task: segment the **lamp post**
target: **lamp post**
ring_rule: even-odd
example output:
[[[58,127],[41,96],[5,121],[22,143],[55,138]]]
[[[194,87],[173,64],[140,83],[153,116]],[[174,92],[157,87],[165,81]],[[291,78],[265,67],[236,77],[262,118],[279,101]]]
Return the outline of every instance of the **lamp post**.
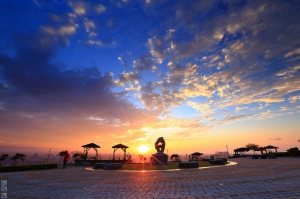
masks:
[[[226,145],[227,150],[227,154],[229,158],[228,148],[228,145]]]
[[[49,153],[47,159],[47,163],[50,155],[51,148],[49,148]]]

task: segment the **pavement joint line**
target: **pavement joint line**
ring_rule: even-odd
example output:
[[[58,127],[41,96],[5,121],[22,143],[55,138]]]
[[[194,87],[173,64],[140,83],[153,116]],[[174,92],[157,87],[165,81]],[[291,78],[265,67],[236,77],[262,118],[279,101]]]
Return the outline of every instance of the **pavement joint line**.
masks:
[[[161,171],[147,172],[124,172],[116,171],[92,172],[82,167],[71,166],[64,170],[60,168],[49,170],[30,171],[9,173],[0,173],[0,180],[7,180],[7,194],[8,198],[206,198],[228,198],[267,198],[300,198],[300,158],[284,158],[260,160],[254,160],[250,158],[237,158],[233,160],[238,164],[230,166],[225,166],[221,167],[215,166],[210,169],[188,169],[176,170],[172,172]]]

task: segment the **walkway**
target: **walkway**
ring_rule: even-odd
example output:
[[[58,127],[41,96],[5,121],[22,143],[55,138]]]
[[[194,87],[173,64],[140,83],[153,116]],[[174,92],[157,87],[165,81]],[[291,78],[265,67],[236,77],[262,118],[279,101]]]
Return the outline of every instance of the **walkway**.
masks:
[[[70,167],[66,170],[60,169],[24,172],[4,173],[0,174],[0,180],[7,180],[7,192],[8,198],[111,198],[243,198],[300,198],[300,158],[285,158],[258,160],[247,158],[237,158],[232,160],[239,163],[237,165],[204,169],[193,169],[174,171],[140,172],[110,171],[91,171],[87,170],[83,167]]]

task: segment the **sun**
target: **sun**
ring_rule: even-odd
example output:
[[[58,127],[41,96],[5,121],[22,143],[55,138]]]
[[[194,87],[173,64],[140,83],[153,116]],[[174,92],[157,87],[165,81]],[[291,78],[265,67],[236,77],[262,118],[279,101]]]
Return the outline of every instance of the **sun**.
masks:
[[[144,153],[148,151],[150,149],[148,145],[144,144],[145,145],[140,145],[137,149],[139,152]]]

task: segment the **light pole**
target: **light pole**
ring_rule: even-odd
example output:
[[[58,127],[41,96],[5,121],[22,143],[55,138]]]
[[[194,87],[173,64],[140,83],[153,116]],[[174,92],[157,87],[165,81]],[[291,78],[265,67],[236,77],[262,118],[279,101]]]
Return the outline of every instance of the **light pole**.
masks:
[[[227,150],[227,154],[229,158],[228,148],[228,145],[226,145]]]
[[[49,148],[49,153],[47,159],[47,163],[50,155],[51,148]]]

